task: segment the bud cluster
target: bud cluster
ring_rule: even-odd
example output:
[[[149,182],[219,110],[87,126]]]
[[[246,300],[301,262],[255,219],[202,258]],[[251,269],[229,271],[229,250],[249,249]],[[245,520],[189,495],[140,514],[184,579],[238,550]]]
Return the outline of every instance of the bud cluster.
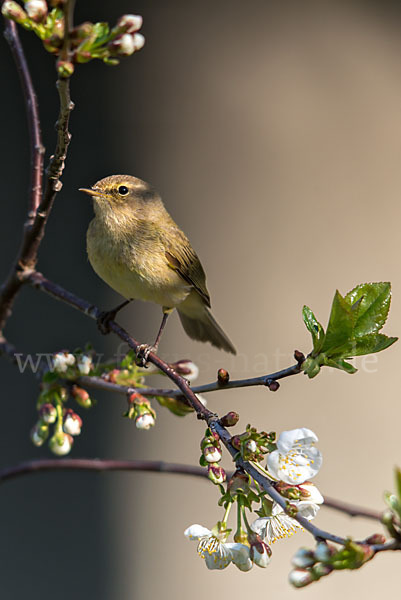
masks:
[[[155,425],[156,414],[151,405],[150,401],[139,393],[133,393],[129,395],[128,402],[128,410],[123,416],[135,421],[135,424],[138,429],[146,430]]]
[[[351,540],[347,540],[343,547],[337,550],[334,546],[330,545],[323,541],[318,543],[314,551],[306,548],[301,548],[297,551],[292,560],[292,564],[294,568],[289,575],[289,581],[295,587],[304,587],[315,581],[329,574],[334,570],[352,569],[350,570],[358,569],[374,556],[374,551],[370,544],[360,544],[356,543]],[[380,539],[382,542],[382,535]]]
[[[70,55],[68,60],[60,59],[57,63],[57,68],[61,77],[69,77],[74,73],[74,63],[84,63],[94,59],[99,59],[110,65],[118,64],[119,58],[129,56],[143,47],[146,39],[139,32],[142,25],[142,16],[128,14],[119,18],[115,27],[111,28],[107,23],[97,23],[85,22],[73,29],[70,34]],[[2,12],[3,16],[19,24],[26,29],[34,32],[42,41],[46,50],[58,56],[64,44],[65,22],[63,7],[64,3],[60,0],[52,0],[48,3],[44,0],[25,0],[24,8],[17,2],[13,0],[6,0],[2,5]]]
[[[38,447],[42,446],[49,436],[52,425],[53,433],[49,440],[49,448],[55,454],[61,456],[68,454],[72,448],[73,442],[73,436],[77,436],[81,433],[82,423],[81,417],[70,408],[64,408],[63,403],[68,399],[68,394],[66,389],[60,386],[49,386],[43,389],[39,398],[38,405],[39,418],[37,422],[31,430],[31,441]]]
[[[221,461],[222,455],[220,440],[218,434],[207,428],[204,436],[201,441],[200,445],[202,453],[199,461],[202,466],[207,466],[209,479],[216,485],[222,484],[226,479],[226,475],[225,470],[217,464]]]
[[[276,448],[274,442],[277,435],[273,432],[269,433],[263,432],[257,432],[256,428],[247,425],[246,431],[242,434],[231,437],[231,442],[234,448],[239,451],[242,458],[247,461],[252,461],[261,462],[266,454]]]

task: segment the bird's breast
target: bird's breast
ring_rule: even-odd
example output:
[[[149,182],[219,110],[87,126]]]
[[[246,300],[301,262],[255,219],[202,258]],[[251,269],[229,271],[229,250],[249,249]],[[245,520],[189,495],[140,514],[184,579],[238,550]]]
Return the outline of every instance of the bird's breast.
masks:
[[[172,308],[184,301],[190,291],[190,286],[167,264],[164,247],[157,239],[151,240],[142,237],[131,232],[121,232],[117,234],[95,218],[90,223],[87,234],[87,251],[89,260],[96,273],[113,289],[127,299],[137,299],[154,302],[163,306]]]

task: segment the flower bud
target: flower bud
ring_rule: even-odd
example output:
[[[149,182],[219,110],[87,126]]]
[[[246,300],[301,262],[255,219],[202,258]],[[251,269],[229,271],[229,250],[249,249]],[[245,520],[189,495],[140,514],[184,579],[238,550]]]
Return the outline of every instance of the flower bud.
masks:
[[[171,364],[170,365],[178,374],[184,376],[188,381],[192,381],[198,378],[199,373],[199,369],[197,365],[188,359],[184,359]]]
[[[203,448],[203,455],[208,463],[217,463],[221,460],[222,456],[222,453],[220,449],[215,446],[210,445]]]
[[[271,547],[267,545],[257,533],[252,533],[248,535],[248,540],[250,544],[250,556],[252,561],[258,566],[262,568],[266,568],[270,562],[272,553]]]
[[[222,386],[228,384],[230,378],[229,373],[224,369],[222,368],[218,370],[217,377],[218,384]]]
[[[117,22],[117,27],[119,31],[126,33],[133,33],[137,31],[141,28],[143,21],[142,16],[128,14],[121,16]]]
[[[49,447],[52,452],[58,456],[62,456],[68,454],[71,450],[73,443],[73,439],[71,435],[64,433],[58,433],[53,435],[49,441]]]
[[[370,545],[372,544],[376,545],[377,544],[384,544],[386,540],[385,536],[381,534],[377,533],[375,534],[373,534],[366,539],[365,542]]]
[[[233,411],[231,411],[219,419],[222,426],[227,427],[235,426],[238,423],[239,419],[239,414]]]
[[[56,407],[49,403],[46,403],[41,406],[39,411],[39,415],[42,421],[47,424],[51,424],[55,422],[57,417],[57,412]]]
[[[126,33],[121,36],[122,37],[117,38],[111,42],[110,42],[108,46],[113,53],[122,56],[128,56],[132,55],[135,51],[135,47],[134,36],[130,34]]]
[[[241,446],[241,440],[240,436],[233,436],[231,439],[231,443],[233,447],[237,450],[240,450]]]
[[[243,470],[237,469],[232,476],[228,482],[227,486],[227,490],[232,494],[240,490],[246,493],[249,491],[249,477]]]
[[[143,48],[143,47],[145,43],[145,39],[143,35],[139,33],[135,33],[133,36],[134,42],[134,50],[137,51],[138,51]]]
[[[82,420],[78,414],[71,409],[67,409],[64,417],[63,426],[63,431],[71,436],[75,436],[81,433],[82,424]]]
[[[92,407],[92,401],[89,396],[88,392],[84,389],[76,385],[73,385],[71,389],[72,396],[73,396],[78,405],[82,407],[87,409]]]
[[[28,0],[25,4],[25,9],[30,19],[37,23],[44,21],[48,13],[47,4],[45,0]]]
[[[319,542],[316,547],[314,554],[315,558],[317,561],[325,563],[326,562],[330,559],[332,552],[329,546],[324,542]]]
[[[280,385],[278,381],[274,380],[268,380],[266,384],[270,391],[275,392],[279,389]]]
[[[7,18],[15,21],[19,23],[25,21],[28,17],[26,13],[18,3],[11,0],[6,0],[3,4],[1,10],[3,16]]]
[[[245,449],[250,453],[252,454],[256,452],[258,448],[257,444],[255,440],[249,439],[244,445]]]
[[[44,442],[47,438],[49,433],[49,429],[47,424],[41,423],[37,423],[32,429],[30,433],[30,437],[33,444],[38,447],[42,446]]]
[[[309,570],[303,569],[295,569],[290,572],[289,577],[289,581],[294,587],[299,588],[304,587],[310,584],[314,580],[312,574]]]
[[[316,563],[312,568],[312,572],[315,579],[319,579],[324,576],[326,576],[332,572],[333,571],[333,567],[329,565],[327,565],[320,563]]]
[[[305,548],[300,548],[293,557],[291,562],[293,566],[303,569],[311,566],[315,564],[316,560],[315,556],[313,551]]]
[[[226,474],[224,469],[217,464],[213,463],[208,466],[208,478],[215,484],[223,484],[226,479]]]
[[[92,360],[91,356],[83,355],[79,357],[77,364],[77,366],[80,373],[80,374],[84,375],[88,375],[90,372],[93,366]]]
[[[65,79],[70,77],[74,72],[74,65],[70,61],[58,60],[56,64],[57,70],[59,76]]]
[[[151,427],[155,425],[155,420],[151,413],[145,413],[143,414],[138,416],[135,420],[135,424],[138,429],[143,430],[149,430],[150,428]]]

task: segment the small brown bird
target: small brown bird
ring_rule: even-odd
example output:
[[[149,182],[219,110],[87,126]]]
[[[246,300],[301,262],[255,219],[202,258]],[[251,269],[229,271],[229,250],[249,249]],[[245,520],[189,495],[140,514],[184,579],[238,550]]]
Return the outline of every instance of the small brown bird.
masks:
[[[113,318],[118,310],[134,299],[154,302],[162,306],[163,318],[154,346],[145,349],[145,361],[149,350],[157,348],[168,315],[176,308],[185,331],[192,339],[209,342],[216,347],[235,354],[235,348],[213,317],[210,311],[210,300],[203,268],[189,241],[167,212],[159,195],[148,183],[129,175],[114,175],[100,180],[90,189],[79,189],[93,197],[95,217],[90,223],[87,233],[87,250],[90,263],[97,274],[112,288],[128,300],[105,315],[108,319]]]

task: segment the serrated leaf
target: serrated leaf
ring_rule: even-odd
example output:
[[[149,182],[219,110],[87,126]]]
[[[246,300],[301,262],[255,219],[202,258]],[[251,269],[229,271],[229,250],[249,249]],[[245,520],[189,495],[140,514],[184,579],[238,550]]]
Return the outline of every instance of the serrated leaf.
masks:
[[[313,342],[313,349],[315,353],[318,353],[324,341],[325,332],[321,324],[319,323],[311,309],[305,305],[302,312],[304,322],[309,332],[311,333]]]
[[[379,283],[367,283],[358,285],[345,296],[345,300],[349,306],[358,304],[358,308],[354,323],[354,335],[355,337],[372,333],[376,333],[380,331],[385,323],[389,311],[391,299],[391,284],[387,282],[381,282]]]
[[[353,338],[348,341],[348,342],[331,354],[332,357],[341,356],[345,357],[358,356],[380,352],[393,344],[399,338],[395,337],[389,337],[383,334],[377,333],[373,333]]]
[[[334,350],[344,345],[352,337],[353,331],[353,317],[350,305],[337,290],[334,297],[332,305],[331,312],[324,342],[320,352],[327,352],[331,355]]]

